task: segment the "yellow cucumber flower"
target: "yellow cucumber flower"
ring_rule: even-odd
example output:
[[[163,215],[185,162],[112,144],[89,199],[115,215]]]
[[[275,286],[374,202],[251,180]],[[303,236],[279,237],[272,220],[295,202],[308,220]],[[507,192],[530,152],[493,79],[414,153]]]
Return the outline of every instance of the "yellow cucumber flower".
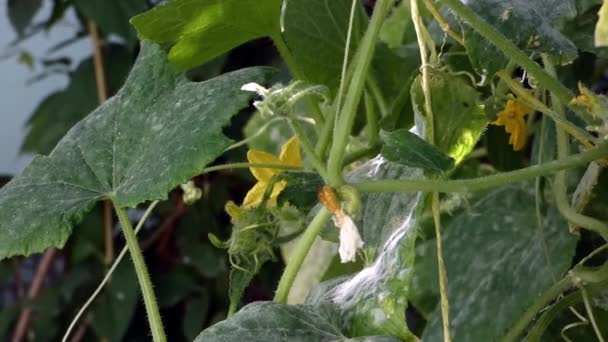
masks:
[[[528,133],[526,123],[524,119],[526,115],[530,113],[532,109],[515,101],[514,97],[509,95],[505,109],[498,113],[498,117],[495,121],[491,122],[492,124],[505,127],[506,132],[510,134],[509,144],[513,145],[513,150],[517,151],[521,150],[525,147]]]
[[[278,158],[271,154],[263,151],[253,150],[248,150],[247,157],[249,163],[277,164],[288,166],[302,167],[302,162],[300,152],[300,144],[298,139],[294,136],[282,146],[280,154]],[[280,174],[281,170],[265,168],[250,168],[251,173],[258,181],[248,192],[243,202],[243,207],[248,208],[253,208],[260,205],[263,199],[264,194],[273,176]],[[268,206],[276,206],[277,202],[277,197],[286,186],[286,182],[283,180],[275,183],[272,192],[268,201]]]

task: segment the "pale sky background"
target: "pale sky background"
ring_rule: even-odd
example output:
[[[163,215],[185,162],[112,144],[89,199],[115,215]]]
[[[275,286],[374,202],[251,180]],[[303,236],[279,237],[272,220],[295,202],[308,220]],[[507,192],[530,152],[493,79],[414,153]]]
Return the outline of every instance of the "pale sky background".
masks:
[[[47,55],[48,49],[55,44],[74,35],[77,22],[73,13],[69,13],[65,18],[48,32],[41,32],[18,45],[16,55],[0,60],[0,175],[12,175],[18,173],[29,163],[31,156],[20,155],[19,149],[26,132],[25,123],[39,102],[50,93],[62,89],[67,85],[68,79],[62,75],[54,75],[38,82],[28,85],[27,80],[42,71],[42,66],[36,65],[34,70],[30,70],[27,66],[18,62],[18,58],[21,51],[27,51],[37,59],[67,56],[72,58],[72,68],[78,65],[79,61],[91,54],[91,41],[85,38],[51,55]],[[0,57],[9,52],[9,43],[15,39],[16,35],[7,16],[7,0],[0,0]],[[51,10],[51,1],[44,1],[44,6],[36,15],[34,22],[39,22],[47,18]]]

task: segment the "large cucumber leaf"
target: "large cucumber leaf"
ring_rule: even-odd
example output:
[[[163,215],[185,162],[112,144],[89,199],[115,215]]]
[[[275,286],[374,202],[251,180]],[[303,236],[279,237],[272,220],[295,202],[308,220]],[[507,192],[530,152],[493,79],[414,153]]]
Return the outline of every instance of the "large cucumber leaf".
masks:
[[[386,336],[368,336],[357,338],[349,338],[342,330],[339,320],[339,315],[335,315],[330,307],[316,307],[304,305],[288,305],[270,302],[257,302],[248,305],[228,320],[219,323],[205,330],[196,338],[194,342],[229,342],[243,340],[254,342],[281,341],[316,342],[362,341],[371,342],[396,342],[400,340]]]
[[[270,69],[258,68],[241,70],[201,83],[190,82],[173,66],[166,62],[166,56],[157,45],[144,43],[141,53],[125,85],[119,92],[71,129],[48,156],[37,156],[23,172],[0,190],[0,258],[21,254],[29,254],[41,251],[50,246],[62,247],[72,230],[100,199],[112,199],[119,207],[131,207],[148,200],[165,199],[169,190],[193,177],[223,152],[231,141],[222,134],[222,129],[239,110],[247,106],[251,95],[239,89],[247,82],[264,82],[270,73]]]
[[[566,64],[572,62],[578,55],[576,46],[559,31],[565,20],[573,18],[576,14],[575,2],[571,0],[468,0],[465,4],[512,41],[520,48],[530,53],[546,53],[558,64]],[[508,60],[504,54],[465,23],[462,24],[463,30],[464,42],[470,59],[477,72],[482,75],[492,75],[507,64]]]
[[[554,206],[548,208],[539,228],[536,217],[533,193],[520,187],[510,186],[494,190],[480,198],[454,217],[445,228],[443,236],[444,255],[448,276],[449,297],[453,339],[460,341],[497,341],[536,299],[568,270],[574,255],[577,239],[569,233],[567,224]],[[437,271],[434,239],[420,245],[424,256],[418,261],[416,278],[435,279]],[[442,333],[440,308],[436,307],[423,334],[423,340],[434,341],[441,339]],[[438,283],[414,281],[415,286],[424,286],[413,291],[419,298],[432,296],[429,291],[438,296]]]

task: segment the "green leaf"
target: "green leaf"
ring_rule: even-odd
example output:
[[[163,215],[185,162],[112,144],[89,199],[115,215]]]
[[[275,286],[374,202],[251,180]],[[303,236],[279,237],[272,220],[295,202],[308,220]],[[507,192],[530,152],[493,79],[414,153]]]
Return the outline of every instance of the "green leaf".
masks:
[[[576,15],[576,8],[573,0],[543,0],[539,1],[517,0],[472,0],[465,2],[468,6],[520,48],[530,53],[547,53],[556,64],[567,64],[573,61],[578,55],[576,46],[561,33],[558,28],[565,20],[572,18]],[[507,65],[508,60],[505,55],[473,30],[470,26],[463,24],[463,33],[465,46],[474,67],[479,74],[490,76]]]
[[[318,193],[325,183],[318,173],[304,172],[283,172],[280,176],[281,179],[287,181],[286,186],[278,197],[278,203],[281,204],[285,202],[288,202],[299,209],[303,212],[307,212],[318,203]]]
[[[94,67],[92,57],[83,61],[74,71],[69,74],[70,80],[68,86],[63,90],[51,94],[40,103],[34,111],[27,124],[29,131],[21,147],[21,152],[26,152],[44,154],[49,154],[62,137],[67,133],[70,128],[98,106],[97,88],[94,76]],[[110,94],[115,93],[122,85],[132,64],[132,58],[131,53],[121,46],[116,44],[112,44],[104,49],[104,60],[113,62],[106,64],[105,72],[107,87]]]
[[[432,107],[434,122],[435,146],[455,160],[456,164],[460,163],[472,149],[480,137],[488,122],[479,99],[480,94],[464,79],[436,69],[429,68],[429,84],[432,97]],[[412,101],[416,115],[417,131],[422,137],[426,136],[426,121],[424,113],[424,96],[421,85],[421,78],[417,77],[412,86]]]
[[[19,37],[23,37],[27,29],[31,23],[35,15],[38,11],[42,4],[42,0],[8,0],[7,5],[7,9],[9,20],[14,29]]]
[[[194,341],[199,342],[207,341],[220,342],[230,342],[240,340],[245,340],[255,342],[278,341],[297,341],[306,342],[339,341],[396,342],[400,340],[385,336],[371,336],[359,338],[349,338],[341,331],[339,321],[336,315],[333,315],[330,309],[301,305],[293,306],[270,302],[256,302],[248,305],[228,320],[219,323],[202,332]]]
[[[382,25],[379,36],[381,40],[385,42],[391,49],[396,48],[406,43],[416,41],[416,35],[413,23],[411,19],[410,2],[408,1],[401,1],[393,10],[389,17],[385,19]]]
[[[336,94],[339,86],[351,6],[352,1],[348,0],[287,0],[283,19],[284,27],[283,35],[305,80],[315,84],[322,84],[329,88],[333,96]],[[357,49],[360,40],[367,26],[367,18],[359,1],[357,1],[356,14],[354,18],[349,57],[349,61]]]
[[[269,69],[259,68],[241,70],[201,83],[191,83],[172,66],[167,64],[165,55],[158,46],[144,43],[141,54],[124,86],[116,95],[71,129],[49,156],[37,156],[23,172],[0,190],[0,233],[3,237],[0,243],[0,258],[21,254],[29,254],[41,251],[50,246],[63,246],[72,229],[100,199],[111,198],[118,207],[133,207],[147,200],[165,199],[169,190],[189,180],[222,153],[231,142],[220,131],[239,110],[247,106],[251,94],[240,90],[241,85],[252,81],[262,83],[270,73]]]
[[[80,11],[88,18],[93,20],[105,34],[115,34],[121,37],[131,44],[136,43],[137,39],[136,32],[129,23],[130,18],[148,9],[147,0],[131,0],[127,1],[121,0],[73,0],[75,6]]]
[[[243,297],[247,288],[251,282],[253,278],[254,273],[244,271],[233,267],[230,272],[229,281],[229,287],[228,294],[230,305],[229,311],[229,315],[233,313],[238,309],[241,304],[241,300]]]
[[[434,172],[444,172],[454,168],[454,160],[421,138],[405,129],[395,131],[391,132],[381,131],[380,136],[384,143],[381,155],[388,160],[395,163],[415,168],[421,168],[424,170]]]
[[[536,298],[547,289],[568,270],[575,252],[576,238],[569,234],[567,224],[554,207],[548,208],[541,227],[537,226],[535,213],[533,192],[517,187],[505,187],[489,193],[456,216],[444,229],[443,244],[448,277],[449,294],[453,339],[459,341],[497,341],[517,320]],[[424,332],[423,339],[431,341],[440,340],[442,332],[440,309],[436,308]],[[436,257],[432,246],[425,258],[419,261],[416,272],[436,274]],[[500,302],[500,310],[495,306]]]
[[[100,339],[106,338],[113,342],[117,342],[122,341],[125,334],[126,334],[137,307],[139,296],[139,289],[134,269],[128,262],[122,262],[116,269],[112,276],[112,280],[100,298],[97,299],[95,306],[95,318],[92,322],[92,326],[97,335]]]
[[[248,41],[263,37],[277,37],[280,33],[280,22],[281,0],[173,0],[132,18],[131,22],[135,27],[141,39],[148,39],[165,46],[170,46],[169,60],[181,68],[186,69],[202,64]]]

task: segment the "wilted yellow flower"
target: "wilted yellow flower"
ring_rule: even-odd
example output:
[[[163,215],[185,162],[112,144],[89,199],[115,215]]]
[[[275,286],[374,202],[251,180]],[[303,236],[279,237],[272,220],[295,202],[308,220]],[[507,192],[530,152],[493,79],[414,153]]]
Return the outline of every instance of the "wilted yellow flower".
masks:
[[[282,146],[280,154],[278,158],[271,154],[263,151],[253,150],[248,150],[247,157],[249,163],[277,164],[288,166],[302,167],[302,162],[300,152],[300,144],[298,139],[294,136]],[[247,194],[243,203],[243,207],[247,208],[251,208],[259,206],[263,199],[264,194],[273,176],[278,175],[282,170],[263,168],[249,168],[253,175],[258,181],[254,186]],[[277,197],[286,186],[286,182],[283,180],[275,183],[272,192],[268,201],[268,206],[276,206],[277,202]]]
[[[329,210],[334,214],[333,219],[334,223],[339,230],[339,254],[341,259],[341,263],[354,262],[356,258],[357,251],[365,245],[360,235],[357,227],[352,218],[344,211],[336,193],[332,187],[325,185],[318,194],[319,201]]]
[[[525,147],[528,133],[526,123],[524,119],[526,115],[530,113],[532,109],[526,106],[516,102],[512,96],[509,96],[505,109],[498,113],[498,117],[495,121],[491,122],[492,124],[505,127],[506,132],[510,133],[509,145],[510,143],[515,151],[521,150]]]

